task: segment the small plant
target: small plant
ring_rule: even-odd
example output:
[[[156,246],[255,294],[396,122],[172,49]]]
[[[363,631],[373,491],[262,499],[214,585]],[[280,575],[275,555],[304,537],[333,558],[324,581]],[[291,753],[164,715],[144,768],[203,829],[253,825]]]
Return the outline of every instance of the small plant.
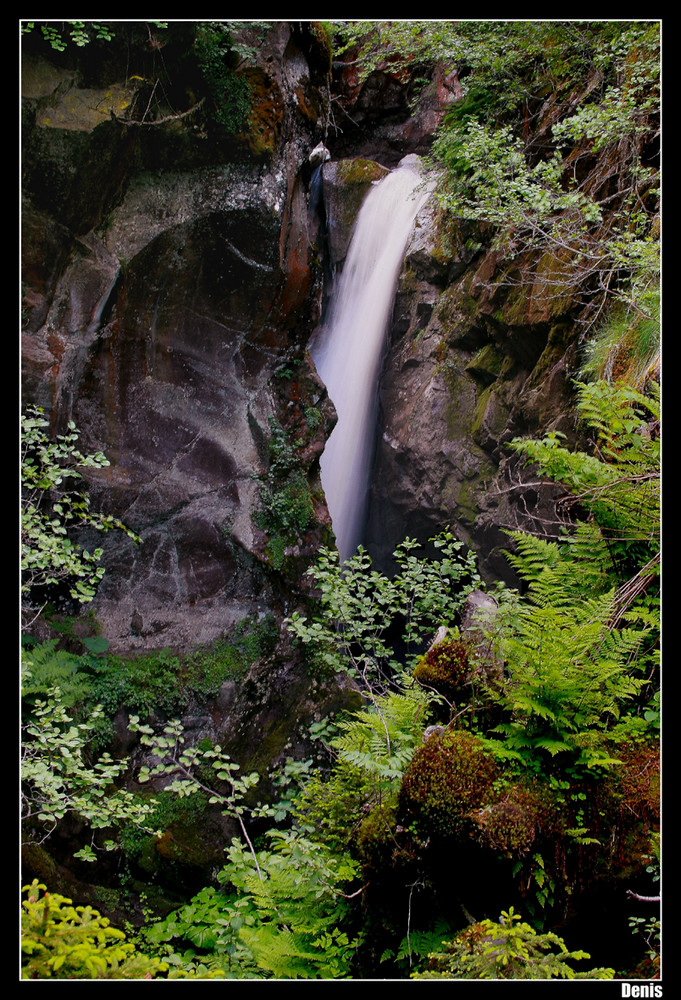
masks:
[[[122,706],[132,712],[147,715],[154,709],[170,712],[177,711],[187,705],[189,698],[187,688],[180,683],[181,669],[181,660],[171,649],[165,648],[127,659],[119,656],[108,656],[96,661],[92,667],[92,698],[104,708],[106,721],[111,725],[115,715]]]
[[[137,979],[142,980],[162,979],[213,978],[224,976],[221,970],[209,969],[192,955],[182,958],[167,947],[157,949],[157,954],[148,954],[140,950],[134,936],[112,926],[109,920],[90,906],[74,905],[71,899],[48,891],[45,885],[35,880],[25,887],[21,910],[21,980],[65,979],[102,980]]]
[[[44,417],[42,408],[31,406],[21,418],[21,548],[22,598],[30,606],[38,594],[44,594],[61,585],[65,586],[70,597],[82,604],[92,601],[104,572],[100,564],[102,549],[86,550],[71,536],[76,529],[93,528],[102,533],[118,528],[136,543],[139,538],[116,517],[91,511],[89,497],[83,490],[69,489],[70,482],[82,480],[81,468],[102,468],[110,464],[102,452],[85,455],[76,447],[80,432],[71,420],[68,425],[68,433],[51,440],[46,433],[49,423]]]
[[[277,817],[275,806],[247,804],[260,777],[255,773],[245,774],[219,746],[208,749],[186,746],[181,723],[169,723],[159,735],[133,718],[130,729],[140,732],[142,744],[148,746],[156,762],[139,770],[138,781],[143,782],[158,774],[171,778],[164,790],[183,799],[207,793],[209,802],[238,824],[242,839],[234,838],[227,852],[228,864],[218,875],[218,881],[226,887],[223,894],[210,889],[149,931],[148,938],[158,943],[174,939],[194,944],[212,953],[211,962],[227,974],[251,978],[344,978],[356,946],[339,924],[345,910],[343,886],[355,878],[357,866],[346,856],[332,852],[319,843],[309,841],[302,829],[271,830],[266,833],[267,846],[254,843],[249,830],[251,819]]]
[[[445,946],[445,950],[431,955],[428,970],[412,974],[412,979],[570,979],[614,979],[614,969],[598,968],[585,972],[575,972],[571,963],[590,958],[589,954],[582,951],[569,951],[562,938],[553,933],[538,933],[511,908],[500,915],[499,921],[486,920],[474,924],[461,932]]]
[[[30,886],[24,887],[24,899],[22,903],[22,979],[34,980],[41,979],[155,979],[159,973],[168,971],[168,963],[139,952],[123,931],[111,926],[109,920],[89,906],[74,906],[71,899],[47,891],[45,885],[34,880]]]
[[[626,308],[622,303],[615,303],[606,320],[585,347],[583,370],[584,375],[597,381],[602,379],[610,383],[623,382],[640,391],[644,389],[648,380],[660,362],[660,293],[658,289],[648,295],[647,312]]]

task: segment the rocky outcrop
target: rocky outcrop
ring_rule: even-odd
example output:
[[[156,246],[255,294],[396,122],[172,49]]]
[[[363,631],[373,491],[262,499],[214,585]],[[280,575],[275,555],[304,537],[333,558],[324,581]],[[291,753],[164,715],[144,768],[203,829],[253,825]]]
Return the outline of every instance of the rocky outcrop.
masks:
[[[516,581],[504,554],[509,546],[506,529],[544,530],[553,517],[554,486],[537,482],[504,447],[513,437],[553,429],[573,434],[570,380],[575,357],[569,299],[545,299],[531,279],[509,288],[494,253],[485,249],[484,234],[459,220],[448,232],[434,201],[419,219],[398,288],[390,347],[381,384],[381,416],[367,534],[367,547],[379,566],[390,566],[391,553],[402,538],[409,536],[424,542],[447,525],[478,553],[481,572],[490,580]]]
[[[426,151],[445,107],[459,95],[458,82],[435,68],[415,112],[409,82],[385,64],[361,84],[350,64],[340,74],[334,115],[346,115],[342,129],[328,110],[331,63],[321,30],[311,23],[273,22],[262,38],[256,26],[245,27],[243,41],[257,56],[242,68],[253,98],[247,128],[232,134],[217,126],[194,63],[191,31],[180,24],[168,43],[182,71],[171,90],[173,108],[150,102],[150,51],[138,40],[126,73],[114,53],[104,66],[44,60],[36,48],[24,63],[24,397],[47,408],[57,431],[71,418],[84,430],[83,446],[104,450],[112,465],[91,475],[92,501],[120,516],[143,539],[137,548],[127,539],[105,539],[106,574],[95,607],[115,648],[132,649],[209,641],[238,618],[285,605],[292,588],[281,580],[303,580],[306,562],[330,528],[318,474],[318,459],[336,415],[305,351],[331,282],[343,265],[355,218],[368,187],[406,152]],[[507,528],[541,526],[550,515],[551,488],[534,484],[504,447],[512,437],[553,427],[569,432],[572,362],[570,298],[546,298],[536,277],[509,287],[482,231],[460,221],[445,223],[434,202],[418,222],[397,293],[390,346],[381,387],[381,419],[366,543],[379,566],[388,569],[393,548],[406,534],[424,541],[447,523],[478,552],[485,576],[513,580],[505,556]],[[291,449],[284,482],[274,482],[272,436]],[[273,524],[271,513],[283,509],[284,524]]]
[[[322,169],[322,185],[326,243],[325,252],[331,273],[335,274],[343,265],[351,239],[355,220],[370,186],[389,173],[388,169],[374,160],[357,157],[334,160],[325,164]]]
[[[411,68],[411,72],[385,60],[364,78],[361,73],[351,51],[344,61],[333,65],[337,102],[333,121],[336,127],[333,145],[334,155],[340,158],[357,157],[377,159],[391,169],[407,154],[414,153],[421,155],[428,153],[445,109],[461,96],[462,91],[455,71],[448,71],[440,64]]]
[[[92,66],[55,65],[29,52],[24,65],[25,168],[23,238],[24,327],[23,400],[45,406],[56,431],[72,418],[83,432],[82,448],[103,450],[112,464],[89,479],[93,503],[121,517],[142,538],[138,547],[109,535],[104,541],[106,574],[95,609],[113,648],[182,647],[211,640],[238,618],[276,606],[282,586],[272,568],[266,537],[254,522],[269,464],[268,443],[274,424],[301,444],[297,458],[316,510],[294,545],[312,552],[328,518],[318,488],[317,461],[333,414],[304,349],[320,311],[321,265],[313,240],[315,221],[308,214],[309,154],[320,137],[328,76],[323,45],[313,27],[275,22],[262,40],[248,27],[241,42],[252,45],[258,56],[244,69],[252,99],[248,127],[239,135],[226,134],[206,115],[157,107],[150,121],[126,115],[149,80],[133,85],[131,69],[112,60],[105,79],[88,80]],[[180,25],[171,40],[190,61],[192,46]],[[285,371],[295,368],[297,400],[287,399]],[[195,93],[184,102],[202,103]]]

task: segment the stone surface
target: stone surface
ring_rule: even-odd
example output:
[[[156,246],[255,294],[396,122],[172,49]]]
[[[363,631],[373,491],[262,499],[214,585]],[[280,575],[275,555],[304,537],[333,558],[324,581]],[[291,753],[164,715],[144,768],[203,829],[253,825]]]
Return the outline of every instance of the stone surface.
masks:
[[[553,517],[551,501],[558,489],[550,484],[535,484],[532,471],[523,470],[505,446],[513,437],[554,429],[571,432],[569,302],[553,303],[551,312],[517,308],[518,295],[499,281],[495,255],[464,230],[447,233],[433,205],[417,227],[407,255],[395,303],[392,337],[381,381],[381,425],[378,430],[374,474],[366,537],[367,547],[378,567],[390,568],[393,549],[406,535],[424,543],[447,525],[478,554],[481,572],[490,581],[517,582],[504,554],[510,544],[505,530],[543,530]],[[524,301],[533,301],[531,279]]]
[[[189,116],[143,129],[122,121],[124,102],[111,104],[116,120],[97,116],[122,87],[115,75],[96,88],[79,84],[84,74],[31,57],[24,66],[25,209],[23,223],[24,338],[22,375],[24,399],[44,406],[57,432],[72,418],[82,431],[82,449],[102,449],[112,464],[90,477],[93,506],[119,515],[142,539],[136,548],[125,537],[104,537],[106,578],[98,594],[96,612],[113,649],[131,650],[170,645],[181,649],[220,636],[235,620],[281,604],[264,537],[253,521],[261,500],[257,477],[268,474],[267,444],[273,420],[305,441],[300,463],[313,491],[318,489],[316,466],[332,411],[304,350],[320,311],[321,265],[310,235],[317,221],[308,214],[309,154],[318,141],[318,118],[324,102],[318,41],[301,27],[283,22],[274,24],[250,71],[255,97],[249,134],[222,147]],[[298,370],[296,406],[283,393],[282,369],[291,362]],[[320,413],[314,432],[297,430],[310,406]],[[324,530],[328,519],[321,499],[312,532]],[[299,551],[315,550],[310,537],[300,539]],[[247,28],[244,44],[255,43]]]

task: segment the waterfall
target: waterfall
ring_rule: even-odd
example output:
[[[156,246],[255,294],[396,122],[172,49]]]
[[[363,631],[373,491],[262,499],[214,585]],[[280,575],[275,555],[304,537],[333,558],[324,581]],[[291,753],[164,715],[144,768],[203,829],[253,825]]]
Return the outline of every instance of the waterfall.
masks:
[[[333,290],[324,324],[316,331],[311,346],[311,352],[319,373],[336,408],[338,419],[321,457],[321,476],[341,560],[351,557],[360,543],[365,519],[378,409],[378,383],[400,270],[417,213],[431,194],[432,186],[425,186],[418,167],[419,157],[411,155],[404,158],[396,169],[372,186],[365,198],[355,224],[346,260],[337,287]]]

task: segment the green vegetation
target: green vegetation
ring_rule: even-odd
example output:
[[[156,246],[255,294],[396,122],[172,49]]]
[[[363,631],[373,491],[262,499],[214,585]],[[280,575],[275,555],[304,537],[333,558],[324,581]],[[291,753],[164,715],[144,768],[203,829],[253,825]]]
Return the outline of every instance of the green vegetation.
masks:
[[[149,828],[148,820],[152,806],[147,803],[140,803],[134,794],[116,786],[128,766],[127,761],[116,761],[107,751],[94,763],[89,752],[89,746],[98,720],[103,714],[101,708],[95,707],[86,721],[76,722],[62,704],[59,688],[52,688],[46,699],[36,699],[22,726],[22,818],[25,839],[41,841],[48,838],[67,814],[76,815],[93,831],[102,830],[109,831],[131,821],[145,829]],[[96,857],[87,843],[75,856],[91,862]],[[27,656],[24,663],[24,676],[31,683],[31,658]],[[115,841],[110,837],[103,846],[106,851],[115,848]]]
[[[68,22],[52,23],[43,23],[39,25],[43,38],[55,51],[64,51],[67,47],[69,40],[78,47],[86,46],[92,39],[90,32],[94,32],[94,40],[110,41],[115,35],[110,24],[87,22],[87,28],[85,22],[73,20]],[[22,22],[21,31],[23,35],[35,30],[36,22],[29,21]]]
[[[206,800],[236,823],[242,834],[232,842],[216,882],[164,919],[146,925],[142,952],[177,969],[200,959],[207,974],[238,978],[362,978],[363,969],[418,977],[608,978],[613,970],[575,971],[572,963],[587,957],[552,931],[552,921],[599,873],[643,869],[659,814],[657,689],[658,583],[650,567],[660,551],[655,524],[656,398],[600,383],[583,387],[581,411],[600,447],[594,454],[568,449],[559,438],[514,445],[579,497],[581,517],[559,543],[517,536],[512,560],[527,586],[526,594],[500,591],[497,614],[486,626],[495,648],[479,647],[459,628],[462,600],[478,581],[471,558],[447,532],[436,541],[434,559],[418,557],[411,541],[397,551],[399,570],[390,580],[375,572],[362,551],[341,570],[335,553],[324,551],[311,571],[317,585],[321,612],[310,619],[293,616],[289,626],[302,643],[316,647],[329,668],[350,672],[365,694],[365,707],[321,730],[329,764],[320,770],[299,767],[300,791],[288,790],[286,807],[256,796],[260,776],[243,772],[219,747],[189,746],[180,723],[169,723],[160,734],[131,720],[157,762],[137,778],[168,775],[164,796]],[[480,872],[493,864],[498,894],[519,892],[529,925],[513,914],[464,926],[447,907],[435,909],[426,921],[410,917],[413,892],[429,893],[442,877],[442,854],[472,858]],[[48,819],[67,789],[48,752],[40,767],[56,778],[53,805],[39,805]],[[100,817],[86,798],[63,800],[93,826],[113,817]],[[449,626],[430,660],[435,672],[418,681],[436,625]],[[648,525],[624,501],[643,486]],[[444,664],[457,680],[445,697],[438,689]],[[654,920],[643,928],[656,962]],[[500,654],[505,664],[503,677],[486,668]],[[132,821],[149,827],[161,813]],[[404,638],[397,653],[390,634]],[[431,936],[450,942],[444,951]]]
[[[614,382],[621,382],[641,391],[650,381],[655,379],[661,363],[660,326],[660,298],[659,287],[653,286],[648,294],[646,312],[640,312],[619,302],[612,303],[607,317],[590,340],[585,344],[584,353],[583,374],[588,380]]]
[[[284,564],[287,547],[294,546],[314,519],[314,505],[309,483],[301,463],[296,442],[292,443],[283,427],[274,418],[270,418],[270,435],[267,458],[268,469],[266,475],[260,478],[260,494],[261,506],[254,519],[256,526],[268,536],[267,551],[274,569],[281,569]],[[307,422],[311,430],[315,429],[315,418]]]
[[[81,468],[102,468],[110,464],[101,451],[86,456],[75,447],[80,433],[72,420],[68,426],[68,433],[51,439],[46,432],[49,425],[40,407],[31,406],[21,418],[21,550],[22,596],[27,614],[37,614],[36,604],[40,597],[61,584],[65,585],[71,598],[81,603],[91,602],[105,570],[99,564],[103,551],[99,548],[89,552],[73,538],[73,533],[88,527],[104,533],[114,529],[121,530],[136,542],[138,537],[116,517],[91,511],[87,492],[69,488],[71,480],[82,480]]]
[[[570,952],[561,938],[552,932],[540,934],[511,909],[500,914],[499,922],[484,920],[463,931],[440,952],[431,955],[427,971],[415,973],[412,978],[420,980],[431,979],[571,979],[613,979],[615,970],[602,968],[576,972],[569,963],[590,958],[588,954],[582,951]]]
[[[361,21],[338,24],[337,31],[365,77],[389,58],[392,72],[409,72],[440,59],[457,70],[463,98],[452,105],[434,142],[432,163],[440,172],[439,198],[447,212],[491,226],[494,245],[510,263],[532,253],[535,263],[523,262],[545,281],[547,297],[569,294],[592,304],[590,325],[616,297],[638,314],[651,315],[649,298],[659,283],[659,196],[660,24],[655,21]]]
[[[109,920],[90,906],[74,906],[71,899],[48,891],[44,885],[35,880],[24,888],[21,919],[22,955],[22,980],[58,979],[143,979],[215,978],[216,974],[190,958],[182,963],[174,953],[168,957],[151,957],[138,948],[133,937],[112,926]]]
[[[149,979],[168,968],[166,964],[136,951],[133,943],[127,940],[124,932],[111,926],[109,920],[88,906],[72,906],[72,900],[60,895],[47,892],[45,886],[36,881],[24,889],[25,897],[22,906],[22,978],[30,980],[56,978],[79,979]]]
[[[38,643],[25,636],[22,657],[22,698],[27,713],[38,698],[48,697],[58,687],[60,705],[77,713],[78,719],[87,721],[94,747],[106,745],[112,736],[114,715],[122,708],[145,717],[156,709],[172,714],[184,711],[192,702],[201,702],[215,695],[226,681],[242,681],[255,661],[271,653],[277,637],[276,625],[270,615],[260,620],[249,616],[237,624],[224,636],[205,647],[199,647],[181,656],[166,648],[126,658],[109,653],[107,641],[94,637],[80,640],[86,651],[78,653],[59,647],[57,638]]]
[[[129,661],[109,655],[96,638],[78,655],[53,640],[25,645],[23,798],[26,840],[44,842],[74,819],[86,841],[77,859],[121,847],[130,870],[163,830],[214,813],[233,835],[209,883],[166,912],[149,915],[138,931],[113,929],[101,914],[32,884],[22,907],[23,978],[436,979],[603,979],[659,976],[659,919],[634,908],[646,900],[634,890],[659,875],[660,597],[660,412],[656,370],[659,348],[656,131],[658,25],[646,22],[369,22],[329,23],[368,73],[389,54],[392,67],[416,67],[438,57],[458,69],[466,94],[448,116],[434,146],[444,208],[489,226],[501,260],[527,254],[555,278],[549,294],[575,293],[590,305],[590,346],[576,391],[579,446],[555,432],[509,444],[512,452],[560,489],[552,538],[512,533],[507,555],[523,586],[490,590],[492,610],[466,628],[465,598],[484,587],[472,556],[448,529],[432,540],[426,553],[410,538],[397,547],[393,575],[379,573],[364,550],[341,566],[336,551],[322,547],[309,573],[312,594],[286,624],[320,679],[336,676],[358,690],[362,707],[316,724],[304,745],[314,748],[268,776],[245,770],[220,747],[196,738],[175,716],[217,691],[224,680],[245,681],[249,665],[276,645],[274,623],[247,621],[214,646],[185,657],[163,649]],[[69,538],[65,529],[84,516],[89,527],[123,527],[90,511],[78,493],[54,502],[53,491],[86,459],[75,451],[76,430],[54,445],[44,437],[45,422],[34,412],[25,425],[27,483],[36,481],[26,519],[36,558],[26,564],[28,590],[76,578],[75,594],[87,600],[102,572]],[[258,516],[275,570],[313,520],[314,508],[295,442],[273,421]],[[221,26],[203,37],[206,76],[221,107],[222,70],[231,70],[230,38]],[[632,910],[610,913],[591,941],[576,940],[585,906],[615,886]],[[632,930],[643,946],[626,968],[582,967],[605,937],[621,941]],[[101,726],[126,707],[137,742],[135,759],[112,759]],[[159,793],[127,793],[122,779],[131,765],[135,782]],[[597,180],[596,156],[613,168],[607,184]],[[540,141],[533,141],[532,123],[545,122]],[[69,572],[58,577],[46,553]]]
[[[240,133],[245,128],[252,105],[251,88],[248,79],[235,71],[241,62],[249,54],[233,39],[234,23],[206,22],[197,25],[195,48],[198,64],[209,96],[212,119],[230,134]]]
[[[336,550],[321,548],[316,564],[308,571],[321,595],[321,613],[311,621],[295,612],[289,623],[292,631],[302,642],[317,648],[320,657],[333,672],[344,671],[361,680],[368,690],[380,689],[400,667],[389,639],[391,629],[399,619],[402,641],[410,648],[418,647],[442,623],[444,615],[452,615],[463,603],[467,595],[479,582],[474,558],[449,531],[445,531],[431,542],[441,558],[428,560],[414,554],[420,545],[412,539],[406,539],[393,554],[399,569],[390,579],[372,569],[370,557],[361,547],[355,556],[341,564]]]

